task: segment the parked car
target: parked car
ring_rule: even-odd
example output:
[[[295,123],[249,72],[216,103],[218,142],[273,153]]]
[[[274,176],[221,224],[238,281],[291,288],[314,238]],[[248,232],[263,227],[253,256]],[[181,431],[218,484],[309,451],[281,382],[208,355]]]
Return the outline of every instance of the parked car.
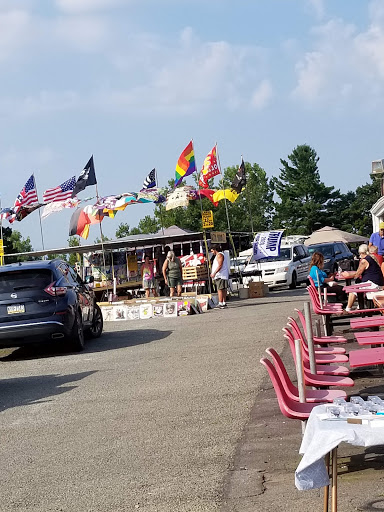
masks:
[[[0,347],[8,347],[21,346],[34,342],[52,341],[63,339],[68,342],[69,348],[79,351],[84,348],[84,334],[97,338],[102,334],[103,326],[103,318],[100,308],[96,303],[94,292],[66,262],[61,260],[39,261],[11,264],[0,267]]]
[[[354,262],[354,255],[345,243],[341,242],[331,242],[329,243],[325,243],[310,245],[308,247],[309,252],[311,255],[315,252],[321,252],[324,256],[324,271],[328,273],[328,274],[337,272],[340,268],[344,271],[354,270],[355,267]]]
[[[242,273],[246,267],[247,261],[251,258],[247,257],[243,257],[237,256],[239,257],[230,259],[230,272],[231,274],[240,272]]]
[[[283,243],[280,248],[280,256],[264,258],[256,262],[253,258],[243,271],[243,281],[246,285],[252,278],[246,276],[250,276],[259,274],[264,282],[270,287],[286,285],[293,289],[299,284],[307,281],[309,270],[309,265],[311,258],[307,248],[302,244],[283,245]]]

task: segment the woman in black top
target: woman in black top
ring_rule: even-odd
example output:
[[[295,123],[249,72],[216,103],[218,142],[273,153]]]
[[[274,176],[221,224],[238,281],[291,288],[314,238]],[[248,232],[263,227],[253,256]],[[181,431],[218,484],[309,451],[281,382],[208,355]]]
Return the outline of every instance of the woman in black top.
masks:
[[[365,243],[359,246],[360,263],[357,271],[343,272],[342,275],[345,278],[354,278],[356,279],[361,277],[361,282],[370,282],[380,287],[384,285],[384,278],[380,266],[375,258],[368,253],[368,247]],[[356,298],[357,294],[355,293],[350,293],[349,296],[346,311],[350,311]]]

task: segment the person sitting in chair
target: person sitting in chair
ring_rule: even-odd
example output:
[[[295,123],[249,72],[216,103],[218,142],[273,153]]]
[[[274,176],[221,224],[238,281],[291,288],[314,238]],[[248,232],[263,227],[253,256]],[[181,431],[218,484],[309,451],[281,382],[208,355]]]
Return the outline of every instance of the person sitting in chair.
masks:
[[[341,274],[346,279],[354,278],[355,280],[361,277],[361,282],[371,283],[373,285],[380,287],[384,285],[384,278],[379,264],[373,255],[369,254],[369,250],[367,244],[363,244],[359,246],[360,263],[357,271],[346,271]],[[348,303],[346,309],[347,312],[352,310],[352,306],[357,296],[357,294],[353,292],[349,294]]]
[[[310,267],[310,271],[309,275],[314,280],[315,286],[321,289],[327,288],[331,292],[336,294],[336,300],[339,302],[347,302],[347,296],[340,285],[335,282],[334,274],[327,275],[323,269],[324,265],[324,255],[319,252],[313,252]]]

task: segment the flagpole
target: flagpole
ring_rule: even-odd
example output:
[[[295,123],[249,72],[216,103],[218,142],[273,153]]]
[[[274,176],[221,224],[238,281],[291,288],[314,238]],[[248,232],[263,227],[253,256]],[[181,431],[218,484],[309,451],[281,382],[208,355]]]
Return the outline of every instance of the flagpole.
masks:
[[[225,205],[228,227],[230,243],[231,243],[236,263],[237,263],[237,254],[231,232],[230,224],[228,212],[227,201],[225,194],[224,183],[224,175],[221,170],[221,164],[219,155],[217,147],[217,142],[216,145],[216,149],[217,159],[219,167],[220,172],[222,175],[222,188],[224,196]],[[242,275],[240,271],[239,271],[241,279],[241,283],[242,281]]]
[[[209,253],[206,234],[206,231],[203,225],[203,213],[202,198],[200,192],[199,178],[197,183],[201,212],[201,219],[203,235],[204,243],[205,247],[209,273],[208,281],[208,285],[209,293],[212,294],[211,277],[210,278],[211,272],[211,262],[209,257]],[[195,156],[195,162],[196,170],[197,172],[196,158],[196,154]],[[193,143],[193,139],[191,139],[192,141],[192,145]]]
[[[252,235],[253,237],[254,231],[253,221],[251,205],[251,200],[250,187],[248,187],[249,189],[248,194],[249,212],[250,220]],[[243,155],[241,155],[241,158],[243,162]],[[244,171],[245,173],[245,170]]]
[[[164,227],[162,213],[162,205],[163,204],[159,203],[159,209],[160,219],[162,231],[163,237],[164,235]],[[158,181],[157,170],[155,166],[155,173],[156,187],[159,188],[158,183]]]
[[[39,219],[41,236],[42,245],[42,249],[45,250],[43,232],[42,227],[42,223],[41,216],[40,207],[38,210],[39,215]],[[34,183],[37,197],[38,197],[38,192],[35,177],[33,172]],[[39,200],[38,201],[39,203]]]
[[[103,263],[106,280],[107,302],[108,300],[109,302],[109,296],[108,298],[109,292],[108,283],[106,266],[105,253],[103,237],[103,233],[101,225],[102,219],[101,219],[99,223],[100,232],[101,238],[101,242],[103,259]],[[97,183],[95,184],[96,190],[96,195],[97,203],[99,199],[98,188]],[[113,256],[111,256],[112,258],[113,260]]]

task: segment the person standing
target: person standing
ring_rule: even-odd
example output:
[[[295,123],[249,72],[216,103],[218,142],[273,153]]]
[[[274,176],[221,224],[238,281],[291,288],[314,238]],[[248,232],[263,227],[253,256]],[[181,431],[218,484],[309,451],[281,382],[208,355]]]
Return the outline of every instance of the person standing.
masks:
[[[212,270],[211,277],[215,282],[217,287],[218,293],[218,297],[219,301],[218,306],[221,310],[227,307],[226,300],[228,286],[229,274],[229,268],[223,252],[220,245],[210,247],[211,251],[215,257],[212,266]]]
[[[150,259],[148,255],[145,255],[144,262],[141,267],[141,272],[143,287],[145,291],[145,295],[148,300],[150,296],[151,289],[154,297],[157,297],[157,293],[154,275],[154,269],[153,262],[150,262]]]
[[[369,241],[369,247],[373,246],[377,246],[378,250],[377,254],[379,255],[378,261],[380,266],[383,261],[384,253],[384,222],[380,222],[379,227],[379,231],[372,234]]]
[[[182,290],[182,267],[180,259],[176,257],[174,251],[168,251],[166,259],[163,265],[162,271],[164,276],[165,284],[169,286],[170,290],[170,297],[174,297],[176,288],[177,292],[177,296],[181,296]]]

